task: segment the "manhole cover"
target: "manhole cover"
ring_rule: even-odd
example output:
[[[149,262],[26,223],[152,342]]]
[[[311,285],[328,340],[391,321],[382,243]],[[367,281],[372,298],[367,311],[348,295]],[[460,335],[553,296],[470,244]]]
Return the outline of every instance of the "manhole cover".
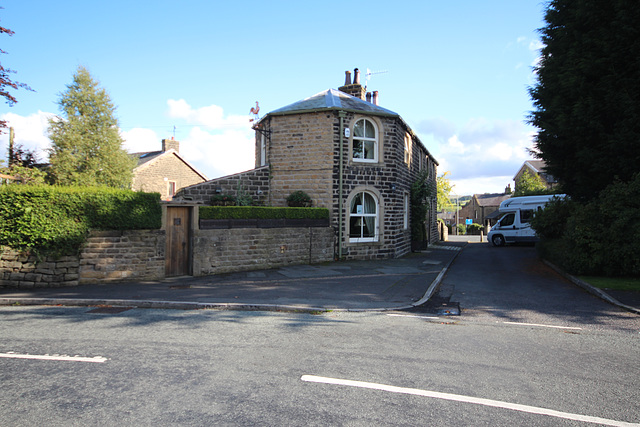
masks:
[[[115,314],[130,310],[133,307],[99,307],[88,311],[87,313],[102,314]]]

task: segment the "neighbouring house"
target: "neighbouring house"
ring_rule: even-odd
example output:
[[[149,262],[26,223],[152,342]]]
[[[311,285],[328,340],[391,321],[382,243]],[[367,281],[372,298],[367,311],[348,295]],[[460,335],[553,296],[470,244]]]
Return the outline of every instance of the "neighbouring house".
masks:
[[[345,73],[345,84],[337,90],[329,89],[268,113],[254,124],[255,136],[255,169],[183,188],[179,195],[192,201],[208,203],[214,194],[235,194],[238,188],[253,198],[254,203],[271,206],[286,206],[288,196],[299,189],[311,197],[314,207],[326,207],[331,213],[331,224],[336,233],[335,256],[341,259],[367,259],[399,257],[409,253],[412,247],[410,224],[410,189],[421,171],[427,171],[429,184],[435,188],[437,161],[399,114],[378,105],[378,92],[368,92],[360,83],[360,75],[357,68],[351,81],[351,71]],[[429,201],[429,213],[424,220],[428,242],[438,242],[438,231],[436,221],[436,193]]]
[[[458,223],[465,224],[467,220],[471,220],[472,223],[479,224],[485,227],[494,225],[499,218],[499,214],[498,210],[501,202],[511,197],[510,187],[504,193],[482,194],[474,194],[469,202],[458,211]]]
[[[131,154],[138,159],[138,164],[133,171],[132,189],[136,191],[155,192],[160,193],[162,200],[170,200],[181,188],[207,181],[207,177],[192,166],[179,154],[179,141],[172,139],[162,139],[162,151],[144,152]]]
[[[533,176],[538,176],[548,189],[554,188],[557,184],[557,180],[551,175],[545,171],[546,163],[542,160],[529,160],[524,162],[524,163],[517,173],[513,179],[514,179],[516,186],[514,187],[517,191],[517,184],[521,177],[524,173],[528,173]]]

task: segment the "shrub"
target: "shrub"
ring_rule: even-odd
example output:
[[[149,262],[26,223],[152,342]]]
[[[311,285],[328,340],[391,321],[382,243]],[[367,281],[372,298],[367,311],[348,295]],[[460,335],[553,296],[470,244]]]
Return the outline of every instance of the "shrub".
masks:
[[[312,206],[312,201],[309,195],[303,191],[295,191],[288,196],[286,200],[289,207],[308,207]]]
[[[264,207],[223,207],[201,206],[199,210],[200,219],[325,219],[329,218],[329,213],[328,209],[322,208],[286,208]]]
[[[135,229],[156,229],[161,227],[161,218],[162,214],[159,193],[144,193],[100,187],[85,188],[75,187],[25,186],[12,185],[0,187],[0,245],[8,246],[19,250],[30,251],[37,255],[49,255],[56,256],[76,254],[90,229],[114,230]]]
[[[457,224],[457,232],[459,235],[463,235],[467,233],[466,232],[467,228],[465,224]]]
[[[236,204],[236,197],[232,195],[222,194],[217,194],[213,196],[212,196],[210,200],[210,204],[213,206],[235,206]]]
[[[640,265],[637,261],[637,243],[640,238],[640,173],[630,183],[615,182],[601,192],[599,196],[586,204],[568,201],[555,202],[537,215],[532,224],[542,239],[538,246],[541,256],[554,262],[572,274],[619,276],[640,276]]]
[[[466,230],[466,233],[472,235],[479,235],[480,233],[484,228],[482,225],[474,223],[473,223],[469,225]]]

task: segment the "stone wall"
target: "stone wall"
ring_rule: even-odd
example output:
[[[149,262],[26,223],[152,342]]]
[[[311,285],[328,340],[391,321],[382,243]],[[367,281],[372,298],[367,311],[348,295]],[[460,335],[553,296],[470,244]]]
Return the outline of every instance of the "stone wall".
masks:
[[[103,282],[135,280],[157,280],[165,277],[165,252],[166,236],[164,230],[137,230],[133,231],[94,231],[84,246],[80,255],[79,266],[79,284]]]
[[[193,276],[201,276],[240,271],[274,268],[288,265],[317,263],[333,261],[335,233],[333,227],[310,227],[306,228],[255,228],[196,230],[194,234],[193,269]]]
[[[267,205],[267,201],[269,196],[269,167],[266,166],[244,172],[215,179],[184,188],[178,192],[177,196],[195,202],[200,202],[209,205],[212,195],[221,194],[237,196],[238,187],[240,188],[251,196],[255,205]]]
[[[40,260],[34,256],[3,247],[0,253],[0,286],[21,288],[77,286],[79,284],[134,280],[155,280],[164,278],[165,266],[164,252],[165,248],[165,233],[161,230],[138,230],[130,231],[92,232],[79,256],[67,256],[56,259],[48,257]]]
[[[57,259],[47,258],[39,260],[33,255],[22,253],[7,247],[0,247],[0,286],[5,287],[19,287],[23,288],[76,286],[79,282],[79,258],[76,256],[62,257]]]

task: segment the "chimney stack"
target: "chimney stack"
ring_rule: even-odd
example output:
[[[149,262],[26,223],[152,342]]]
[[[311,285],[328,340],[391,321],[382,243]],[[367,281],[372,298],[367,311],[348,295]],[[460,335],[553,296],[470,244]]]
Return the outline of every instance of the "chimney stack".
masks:
[[[162,152],[165,152],[171,149],[175,150],[177,154],[178,152],[179,154],[179,141],[176,141],[173,137],[170,139],[163,139],[162,142]]]
[[[360,83],[360,72],[357,67],[354,71],[354,75],[353,84],[351,81],[351,77],[352,73],[349,71],[345,71],[345,85],[337,88],[342,92],[360,99],[365,101],[365,89]]]

